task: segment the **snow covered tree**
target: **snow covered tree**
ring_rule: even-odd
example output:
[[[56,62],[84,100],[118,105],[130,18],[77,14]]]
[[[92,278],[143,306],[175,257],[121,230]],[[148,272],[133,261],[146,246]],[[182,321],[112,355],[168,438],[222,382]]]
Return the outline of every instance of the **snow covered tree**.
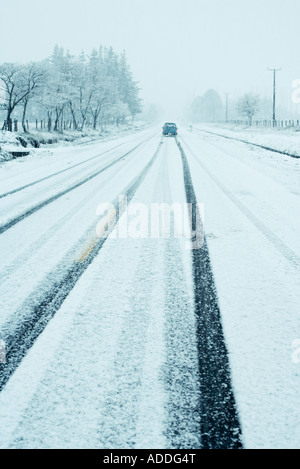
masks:
[[[160,106],[155,103],[151,103],[151,104],[144,106],[143,106],[142,110],[141,119],[145,121],[153,122],[157,122],[159,120],[162,113]]]
[[[193,100],[188,114],[189,118],[192,122],[200,122],[202,119],[202,102],[203,98],[200,96],[198,96],[193,99]]]
[[[78,57],[73,56],[62,48],[56,45],[50,57],[36,64],[17,65],[13,64],[3,64],[0,68],[0,79],[5,92],[5,99],[1,106],[7,113],[6,121],[12,131],[11,116],[16,107],[22,107],[22,115],[23,131],[27,131],[25,123],[27,111],[37,119],[37,114],[47,115],[47,124],[48,130],[63,131],[66,117],[74,129],[82,129],[87,125],[92,125],[95,130],[99,124],[102,128],[108,121],[113,122],[117,125],[125,122],[126,117],[131,116],[132,121],[140,109],[139,89],[128,66],[125,53],[119,55],[115,53],[113,47],[94,49],[88,57],[83,51]]]
[[[222,113],[222,107],[223,109],[222,101],[218,93],[214,89],[209,89],[203,96],[201,105],[202,109],[202,116],[204,121],[210,122],[214,122],[221,119]]]
[[[89,110],[92,116],[93,128],[96,129],[98,122],[98,120],[105,107],[112,105],[115,99],[116,92],[115,85],[114,70],[115,70],[113,61],[115,60],[115,56],[112,51],[108,61],[103,59],[95,49],[90,57],[89,68],[89,77],[90,81],[91,97],[89,105]]]
[[[139,92],[140,90],[136,81],[134,81],[131,71],[128,65],[125,52],[123,52],[120,57],[119,64],[119,71],[118,75],[120,99],[129,106],[128,107],[132,119],[132,123],[137,114],[141,112],[141,101],[139,97]]]
[[[258,95],[253,94],[249,93],[247,93],[241,97],[238,101],[237,103],[237,107],[238,113],[242,116],[246,116],[249,122],[249,125],[252,125],[253,117],[258,110],[259,108],[260,99]]]
[[[210,89],[202,96],[198,96],[193,99],[190,109],[189,114],[191,121],[196,122],[214,122],[221,119],[223,106],[222,101],[218,93],[214,90]]]
[[[0,68],[0,77],[5,88],[6,94],[5,102],[1,106],[7,113],[6,117],[7,127],[9,131],[12,131],[12,119],[11,117],[14,110],[21,102],[25,108],[25,115],[26,113],[26,109],[30,96],[39,84],[40,76],[40,72],[36,69],[34,65],[26,66],[18,65],[10,63],[4,63]]]
[[[22,76],[23,85],[22,86],[24,90],[28,90],[21,102],[23,107],[22,116],[22,126],[25,133],[27,132],[26,123],[25,124],[26,118],[26,114],[29,101],[32,98],[38,93],[42,86],[44,82],[46,75],[43,69],[40,64],[32,63],[33,64],[28,64],[23,67],[23,71]]]

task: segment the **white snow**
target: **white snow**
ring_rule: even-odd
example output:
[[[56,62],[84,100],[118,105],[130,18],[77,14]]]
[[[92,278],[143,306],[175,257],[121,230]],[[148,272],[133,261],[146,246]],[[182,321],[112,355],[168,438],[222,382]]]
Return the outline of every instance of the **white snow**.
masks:
[[[243,430],[245,448],[299,448],[300,428],[299,392],[300,384],[300,368],[292,360],[292,342],[300,335],[299,304],[300,296],[299,263],[300,246],[299,235],[299,160],[279,156],[271,157],[269,152],[249,150],[245,145],[223,140],[221,146],[218,138],[203,138],[195,134],[185,133],[182,145],[188,156],[198,201],[205,203],[205,228],[219,299],[226,342],[228,347],[234,387]],[[194,156],[190,154],[184,142],[192,149]],[[236,152],[231,150],[237,144]]]
[[[112,233],[8,382],[0,395],[0,448],[162,448],[199,448],[199,418],[196,411],[199,398],[199,384],[191,264],[191,254],[184,239],[119,238]],[[205,229],[218,296],[245,448],[299,448],[300,434],[300,365],[293,357],[295,341],[300,338],[299,301],[299,231],[299,160],[199,132],[180,131],[179,139],[188,159],[198,203],[204,203]],[[22,308],[30,294],[43,286],[45,276],[63,262],[77,262],[93,237],[97,222],[96,211],[98,204],[115,200],[151,159],[160,141],[158,130],[154,137],[143,143],[139,149],[96,178],[32,215],[1,235],[1,268],[0,272],[1,328],[11,328],[27,314]],[[6,192],[110,149],[108,153],[81,166],[1,200],[1,220],[4,221],[74,183],[135,146],[155,132],[150,129],[114,141],[53,150],[48,154],[11,161],[0,168],[0,193]],[[157,159],[131,201],[149,205],[154,202],[185,202],[181,158],[174,139],[164,139]]]
[[[265,146],[273,149],[300,156],[300,139],[299,135],[300,130],[298,127],[292,128],[269,128],[252,126],[244,127],[246,126],[227,124],[197,124],[193,127],[197,130],[204,130],[233,138],[247,141],[247,142]]]
[[[173,240],[170,247],[167,239],[115,239],[107,239],[100,253],[83,275],[49,325],[40,336],[0,395],[1,447],[36,448],[139,448],[176,447],[176,436],[168,415],[170,401],[180,402],[183,393],[182,405],[172,418],[180,422],[182,430],[180,441],[188,446],[199,445],[193,414],[198,401],[197,366],[197,354],[195,342],[192,283],[189,251],[184,248],[185,240]],[[170,197],[169,189],[165,187],[166,180],[159,177],[162,169],[166,173],[167,163],[178,184],[171,192],[179,200],[184,201],[183,181],[181,177],[180,156],[173,141],[170,141],[178,164],[172,169],[172,152],[161,154],[133,200],[148,204],[153,201]],[[138,154],[144,165],[158,143],[156,138],[143,154],[143,150]],[[186,383],[187,397],[183,396],[186,388],[178,387],[176,382],[168,383],[169,368],[175,377]],[[166,301],[165,291],[181,293],[176,300],[177,305]],[[136,159],[134,169],[128,165],[127,175],[133,175],[138,168]],[[112,186],[118,191],[124,176]],[[174,329],[175,334],[171,345],[168,334]],[[22,399],[16,397],[22,387]],[[186,398],[191,406],[186,412]],[[169,258],[170,250],[175,260]],[[166,265],[171,261],[171,270]]]

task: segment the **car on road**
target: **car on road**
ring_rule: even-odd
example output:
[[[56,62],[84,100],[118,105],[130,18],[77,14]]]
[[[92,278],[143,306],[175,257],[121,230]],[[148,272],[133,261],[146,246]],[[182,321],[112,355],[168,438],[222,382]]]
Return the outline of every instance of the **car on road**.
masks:
[[[177,134],[177,127],[175,123],[165,123],[163,127],[162,135],[163,134],[164,136],[173,135],[171,136],[176,136]]]

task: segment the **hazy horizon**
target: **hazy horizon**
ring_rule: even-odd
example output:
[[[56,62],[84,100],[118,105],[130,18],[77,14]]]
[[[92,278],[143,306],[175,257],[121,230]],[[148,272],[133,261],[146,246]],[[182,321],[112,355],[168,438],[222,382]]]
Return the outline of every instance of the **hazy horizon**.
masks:
[[[170,117],[179,115],[187,101],[211,88],[215,89],[224,101],[226,91],[232,100],[244,92],[255,92],[266,98],[272,98],[272,75],[268,67],[282,68],[277,76],[278,103],[294,112],[298,106],[292,102],[292,81],[300,77],[300,62],[296,45],[298,38],[298,20],[300,13],[300,1],[288,0],[284,3],[278,0],[252,1],[250,6],[246,0],[184,0],[152,0],[148,2],[141,0],[86,0],[84,4],[68,0],[63,2],[56,0],[49,3],[32,0],[23,1],[17,0],[10,4],[1,0],[0,36],[3,47],[0,54],[0,62],[23,62],[40,60],[50,55],[56,43],[76,56],[83,50],[87,53],[101,45],[113,47],[118,54],[125,50],[131,70],[142,89],[141,95],[145,104],[158,103]]]

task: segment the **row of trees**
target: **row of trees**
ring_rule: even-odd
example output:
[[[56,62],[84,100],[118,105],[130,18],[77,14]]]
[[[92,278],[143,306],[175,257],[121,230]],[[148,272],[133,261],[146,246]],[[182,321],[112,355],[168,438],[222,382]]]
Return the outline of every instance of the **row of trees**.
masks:
[[[210,89],[202,96],[195,97],[188,111],[189,116],[189,120],[193,122],[211,122],[218,121],[222,119],[223,109],[223,104],[221,99],[218,93],[214,90]]]
[[[12,130],[12,115],[21,117],[24,132],[29,131],[26,124],[27,118],[43,120],[47,123],[48,130],[61,130],[63,121],[68,120],[74,129],[83,129],[88,122],[95,129],[108,123],[121,124],[129,116],[133,122],[135,117],[141,110],[141,104],[138,83],[134,80],[126,59],[125,51],[118,56],[111,47],[94,49],[90,55],[83,53],[78,57],[73,56],[60,47],[55,46],[52,56],[40,62],[21,65],[10,63],[6,63],[0,66],[0,91],[2,91],[1,109],[5,111],[5,125],[8,130]]]
[[[240,117],[246,117],[251,126],[254,116],[259,116],[259,118],[266,119],[271,115],[272,105],[271,100],[262,99],[259,95],[250,93],[245,94],[233,102],[230,102],[230,109],[227,108],[227,113],[226,110],[226,104],[222,102],[220,95],[214,90],[210,89],[202,96],[195,97],[190,106],[187,112],[187,118],[193,122],[215,122],[224,120],[230,111],[230,115],[231,119],[237,119]]]

